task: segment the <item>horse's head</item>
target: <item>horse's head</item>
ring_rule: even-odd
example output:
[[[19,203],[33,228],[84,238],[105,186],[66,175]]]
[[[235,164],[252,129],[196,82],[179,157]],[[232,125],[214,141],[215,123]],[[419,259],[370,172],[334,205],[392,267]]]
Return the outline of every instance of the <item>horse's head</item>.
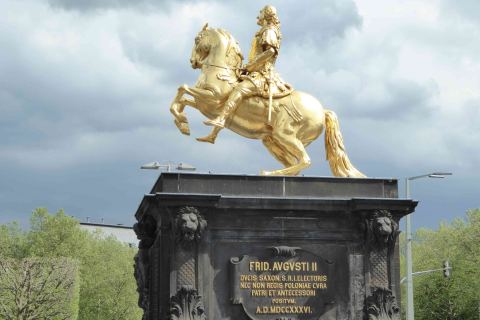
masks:
[[[200,68],[203,64],[204,60],[209,56],[210,50],[212,46],[212,43],[210,35],[211,31],[208,27],[208,22],[197,35],[195,38],[195,40],[190,60],[191,65],[193,69]]]
[[[208,22],[196,36],[190,60],[192,68],[201,68],[206,62],[209,57],[211,58],[208,63],[216,65],[222,65],[235,69],[240,68],[243,58],[241,51],[236,40],[227,31],[219,29],[212,29],[208,28]]]

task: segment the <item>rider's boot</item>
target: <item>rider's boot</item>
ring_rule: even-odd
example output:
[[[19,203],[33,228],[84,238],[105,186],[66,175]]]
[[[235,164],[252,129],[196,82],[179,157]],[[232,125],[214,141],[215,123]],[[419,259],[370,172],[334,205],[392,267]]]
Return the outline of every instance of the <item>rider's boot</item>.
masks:
[[[223,129],[219,127],[214,127],[209,135],[202,137],[196,138],[196,140],[202,142],[206,142],[214,144],[217,137],[219,131]]]
[[[237,107],[239,103],[243,97],[241,92],[236,90],[234,90],[225,103],[224,108],[220,114],[219,116],[218,116],[214,119],[204,121],[205,126],[206,125],[213,126],[219,128],[224,128],[226,119],[232,114]]]

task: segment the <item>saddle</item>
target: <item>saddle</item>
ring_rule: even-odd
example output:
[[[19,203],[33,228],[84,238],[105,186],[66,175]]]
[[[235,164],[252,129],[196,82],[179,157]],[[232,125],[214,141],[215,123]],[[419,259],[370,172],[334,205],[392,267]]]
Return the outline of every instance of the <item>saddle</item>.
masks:
[[[281,98],[290,95],[294,91],[293,86],[286,82],[281,78],[277,72],[272,71],[270,78],[261,72],[253,72],[247,75],[241,75],[240,79],[244,81],[246,80],[252,82],[258,90],[258,95],[264,98],[270,98],[270,85],[271,83],[272,99]]]
[[[293,95],[296,90],[292,89],[287,92],[284,92],[273,95],[272,108],[273,114],[284,113],[288,115],[294,122],[301,122],[304,118],[296,106],[294,100]],[[252,102],[250,102],[252,107],[254,106],[260,108],[264,110],[266,116],[268,111],[269,105],[269,96],[256,95],[248,98],[246,98]]]

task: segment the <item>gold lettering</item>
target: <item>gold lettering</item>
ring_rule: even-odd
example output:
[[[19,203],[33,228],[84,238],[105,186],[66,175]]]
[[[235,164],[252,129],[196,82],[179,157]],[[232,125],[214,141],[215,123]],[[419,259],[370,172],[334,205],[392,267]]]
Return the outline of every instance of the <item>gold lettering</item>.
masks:
[[[296,302],[296,300],[294,299],[288,298],[283,299],[279,298],[276,298],[272,299],[272,304],[295,304]]]
[[[255,282],[253,283],[252,284],[252,288],[255,289],[265,289],[265,283],[261,282]]]
[[[301,297],[316,296],[316,291],[311,289],[309,290],[277,290],[276,293],[277,296],[290,297],[294,297],[296,296]]]
[[[268,296],[267,291],[268,290],[260,290],[252,289],[251,292],[251,296]]]
[[[250,289],[251,287],[251,283],[247,282],[240,282],[240,289]]]
[[[317,266],[315,261],[311,263],[307,262],[299,262],[301,261],[294,262],[290,261],[284,262],[275,261],[273,264],[272,269],[274,271],[295,271],[299,272],[301,271],[305,272],[310,271],[316,271]]]
[[[265,284],[268,289],[283,289],[284,285],[284,283],[280,282],[269,282]]]
[[[290,305],[282,306],[275,305],[271,306],[257,306],[256,309],[255,313],[258,314],[309,314],[313,313],[313,311],[312,306],[304,306]]]
[[[313,283],[313,289],[327,289],[327,284],[323,282],[319,282],[321,283]]]
[[[271,281],[275,281],[279,282],[281,278],[280,275],[279,275],[261,274],[259,277],[259,281],[264,281],[266,282]]]
[[[310,282],[304,283],[295,282],[291,282],[289,283],[285,283],[285,288],[288,289],[311,289],[311,284]]]
[[[257,281],[257,276],[255,275],[240,275],[240,281]]]
[[[249,270],[252,271],[270,271],[270,266],[269,262],[263,261],[253,261],[249,262]]]

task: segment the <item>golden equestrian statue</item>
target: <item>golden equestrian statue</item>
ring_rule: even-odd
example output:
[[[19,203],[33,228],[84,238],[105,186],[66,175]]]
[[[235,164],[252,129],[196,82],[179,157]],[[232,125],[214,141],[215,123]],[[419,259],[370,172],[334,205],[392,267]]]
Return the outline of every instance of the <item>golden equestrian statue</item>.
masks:
[[[196,37],[190,61],[193,69],[201,69],[201,73],[194,87],[184,85],[180,86],[170,109],[175,118],[175,124],[183,134],[190,135],[190,130],[184,109],[187,105],[196,108],[209,119],[203,123],[213,126],[212,132],[207,137],[197,138],[198,141],[214,143],[221,128],[227,128],[247,138],[260,139],[269,151],[286,168],[270,171],[262,171],[262,175],[297,175],[304,169],[310,166],[311,162],[305,148],[325,130],[325,140],[326,156],[334,176],[343,177],[366,177],[352,165],[346,153],[337,118],[333,111],[325,110],[317,99],[306,93],[294,90],[289,84],[283,81],[274,69],[276,59],[279,53],[281,38],[280,25],[276,10],[273,6],[267,5],[261,10],[257,20],[260,30],[255,34],[249,56],[249,62],[243,67],[243,57],[238,43],[229,32],[221,29],[212,29],[206,24]]]

